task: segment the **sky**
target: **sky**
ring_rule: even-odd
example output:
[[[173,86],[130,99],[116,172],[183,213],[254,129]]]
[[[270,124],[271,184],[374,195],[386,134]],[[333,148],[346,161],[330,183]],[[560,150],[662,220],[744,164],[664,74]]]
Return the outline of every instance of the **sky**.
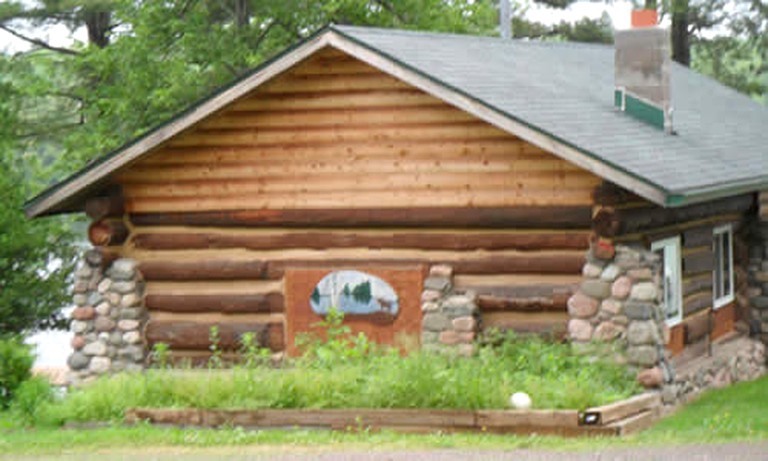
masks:
[[[614,1],[610,3],[601,2],[578,1],[565,10],[553,10],[540,7],[530,7],[527,12],[526,17],[531,20],[547,24],[558,23],[562,21],[573,21],[586,17],[598,20],[605,11],[609,14],[616,29],[625,29],[629,27],[632,3],[628,1]],[[38,333],[28,338],[27,342],[35,346],[37,357],[35,366],[42,367],[66,367],[66,360],[71,351],[69,343],[73,334],[67,331],[55,331]],[[83,28],[73,34],[64,26],[54,26],[42,31],[34,31],[33,36],[44,40],[51,44],[59,46],[67,46],[75,40],[84,42],[88,38]],[[5,50],[12,53],[24,51],[30,47],[27,43],[15,38],[4,31],[0,31],[0,50]]]

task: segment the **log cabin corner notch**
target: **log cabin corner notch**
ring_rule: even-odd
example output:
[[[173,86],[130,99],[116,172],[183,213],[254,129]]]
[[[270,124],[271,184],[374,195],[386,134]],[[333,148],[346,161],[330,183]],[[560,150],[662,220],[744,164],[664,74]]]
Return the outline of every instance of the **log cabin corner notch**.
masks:
[[[461,330],[432,311],[421,341],[451,341],[474,333],[473,327],[495,327],[563,336],[575,309],[581,328],[591,334],[607,319],[600,316],[611,289],[602,272],[611,267],[619,247],[650,251],[654,241],[680,236],[682,319],[666,334],[676,353],[697,346],[705,339],[732,331],[737,319],[750,317],[748,298],[743,275],[751,267],[741,250],[763,245],[751,230],[758,217],[755,191],[768,188],[768,157],[764,148],[768,110],[683,67],[671,67],[676,136],[668,135],[613,109],[613,49],[604,46],[506,41],[490,38],[333,26],[322,30],[172,120],[92,164],[29,201],[26,210],[30,217],[85,210],[94,221],[88,233],[103,261],[119,258],[134,260],[143,280],[141,293],[146,340],[169,342],[179,357],[197,358],[206,351],[199,339],[210,325],[218,325],[230,348],[241,331],[256,330],[263,344],[284,350],[297,304],[306,310],[309,294],[285,289],[308,284],[293,279],[349,269],[401,278],[423,290],[420,309],[428,312],[435,300],[463,299],[478,310],[458,317]],[[713,231],[729,224],[732,228],[734,299],[713,309]],[[614,274],[642,280],[653,267],[639,266]],[[622,315],[600,331],[621,332]],[[729,124],[722,124],[722,107],[730,107]],[[748,301],[737,309],[739,289]],[[570,295],[584,293],[579,307]],[[711,311],[705,329],[699,318]],[[482,322],[466,320],[480,314]]]

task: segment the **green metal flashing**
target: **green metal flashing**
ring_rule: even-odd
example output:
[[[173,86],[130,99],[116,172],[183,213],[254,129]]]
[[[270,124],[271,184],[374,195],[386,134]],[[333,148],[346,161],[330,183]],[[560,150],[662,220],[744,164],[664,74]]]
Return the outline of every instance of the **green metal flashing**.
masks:
[[[654,104],[647,102],[629,93],[623,89],[616,89],[614,95],[614,105],[623,111],[637,119],[660,129],[664,129],[665,119],[663,110]]]

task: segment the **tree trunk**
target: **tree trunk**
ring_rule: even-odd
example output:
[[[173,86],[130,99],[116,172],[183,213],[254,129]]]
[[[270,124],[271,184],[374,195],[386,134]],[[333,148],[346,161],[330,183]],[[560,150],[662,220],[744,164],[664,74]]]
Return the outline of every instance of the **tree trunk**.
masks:
[[[109,45],[110,41],[109,35],[111,18],[111,11],[106,11],[86,10],[84,13],[84,20],[87,28],[89,40],[90,43],[100,48],[104,48]]]
[[[674,0],[672,11],[672,59],[677,62],[688,67],[690,64],[690,47],[688,25],[689,0]]]

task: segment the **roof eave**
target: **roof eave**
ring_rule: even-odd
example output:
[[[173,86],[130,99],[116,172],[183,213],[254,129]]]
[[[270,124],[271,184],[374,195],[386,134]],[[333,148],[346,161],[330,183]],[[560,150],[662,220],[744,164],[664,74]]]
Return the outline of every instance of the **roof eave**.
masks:
[[[724,184],[717,184],[699,188],[671,192],[667,197],[665,202],[665,206],[673,208],[686,206],[735,195],[754,193],[763,190],[768,190],[768,175],[758,177]]]

